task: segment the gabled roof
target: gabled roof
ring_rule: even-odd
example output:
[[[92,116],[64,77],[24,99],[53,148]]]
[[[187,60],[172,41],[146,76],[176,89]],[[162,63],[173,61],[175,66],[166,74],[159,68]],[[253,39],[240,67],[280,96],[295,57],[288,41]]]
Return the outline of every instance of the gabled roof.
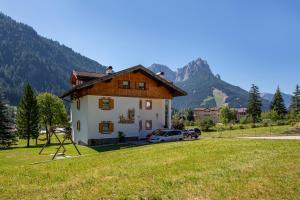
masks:
[[[78,77],[86,77],[95,78],[99,78],[105,76],[105,74],[97,72],[80,71],[79,71],[73,71],[73,74],[77,76]]]
[[[138,66],[131,67],[121,71],[109,74],[105,74],[104,76],[100,76],[100,77],[83,83],[75,86],[71,89],[63,94],[61,97],[62,98],[63,98],[70,95],[74,92],[85,88],[93,85],[97,83],[103,82],[113,78],[120,75],[136,71],[140,71],[139,70],[152,78],[157,81],[161,83],[173,92],[173,96],[184,96],[188,94],[183,90],[176,86],[171,82],[170,82],[156,74],[150,70],[141,65],[136,65]]]

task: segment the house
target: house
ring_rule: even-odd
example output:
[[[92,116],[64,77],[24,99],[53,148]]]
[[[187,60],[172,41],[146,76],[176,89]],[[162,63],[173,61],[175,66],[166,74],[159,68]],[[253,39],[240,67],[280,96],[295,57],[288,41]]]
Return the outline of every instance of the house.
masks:
[[[220,120],[220,114],[221,108],[195,108],[194,111],[194,116],[196,120],[200,120],[200,121],[206,118],[208,118],[212,119],[214,123],[218,123]],[[235,112],[237,117],[238,122],[242,117],[247,117],[247,108],[231,108],[231,110]]]
[[[247,109],[248,108],[235,108],[233,109],[236,113],[237,119],[239,122],[241,118],[246,117],[248,116]]]
[[[219,121],[220,113],[220,109],[222,108],[195,108],[194,111],[194,115],[195,119],[200,121],[204,119],[208,118],[212,119],[214,123],[220,122]]]
[[[73,138],[76,143],[87,145],[97,145],[118,142],[119,132],[125,133],[125,141],[131,141],[145,138],[147,134],[156,129],[167,127],[171,129],[171,102],[173,97],[182,96],[186,95],[187,93],[162,77],[164,73],[156,74],[141,65],[139,65],[117,72],[113,72],[112,67],[108,67],[105,73],[85,72],[72,71],[70,79],[71,89],[63,94],[62,98],[70,97],[71,101],[71,117],[73,134]]]

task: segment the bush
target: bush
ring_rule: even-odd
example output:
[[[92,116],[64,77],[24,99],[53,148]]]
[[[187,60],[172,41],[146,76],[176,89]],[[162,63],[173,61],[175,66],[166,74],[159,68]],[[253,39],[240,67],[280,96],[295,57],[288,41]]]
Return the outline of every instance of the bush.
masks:
[[[204,131],[208,131],[215,125],[212,119],[208,118],[205,118],[207,119],[202,120],[200,124],[201,129]]]
[[[251,123],[251,128],[256,128],[257,126],[257,125],[253,123],[252,125]]]
[[[118,135],[119,142],[124,142],[126,136],[121,130],[120,132],[119,130]]]
[[[173,119],[172,122],[172,126],[174,129],[183,130],[185,127],[184,123],[182,119]]]
[[[245,128],[241,123],[239,126],[239,129],[244,129]]]

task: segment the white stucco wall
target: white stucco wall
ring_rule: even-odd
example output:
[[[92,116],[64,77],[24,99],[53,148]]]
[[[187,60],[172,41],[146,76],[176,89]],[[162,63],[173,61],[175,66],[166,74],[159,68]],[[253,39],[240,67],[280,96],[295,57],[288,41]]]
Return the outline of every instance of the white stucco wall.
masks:
[[[73,101],[71,108],[72,116],[72,122],[74,133],[74,138],[75,142],[82,141],[88,144],[88,139],[118,138],[118,131],[122,131],[128,137],[136,137],[143,138],[149,133],[156,129],[164,127],[165,123],[165,99],[152,99],[129,97],[109,97],[114,99],[114,109],[110,110],[102,110],[98,108],[98,101],[102,96],[87,95],[81,98],[80,99],[81,106],[80,110],[76,110],[76,101]],[[100,134],[98,128],[100,121],[109,121],[113,122],[114,126],[114,132],[110,134]],[[119,117],[122,113],[125,116],[127,116],[128,109],[135,109],[135,122],[131,124],[127,124],[119,123]],[[145,130],[145,120],[152,120],[152,130]],[[152,100],[152,110],[146,110],[145,108],[145,100]],[[76,128],[76,123],[79,119],[81,123],[81,128],[79,133]],[[142,120],[142,129],[143,130],[139,131],[139,121]],[[141,110],[139,104],[140,98],[144,104]]]
[[[74,141],[77,143],[80,141],[81,141],[87,144],[88,136],[86,133],[88,132],[88,97],[86,96],[79,98],[80,102],[80,108],[78,111],[77,108],[76,100],[72,101],[71,107],[71,111],[72,129],[72,133]],[[80,130],[77,130],[77,123],[78,119],[80,122]]]

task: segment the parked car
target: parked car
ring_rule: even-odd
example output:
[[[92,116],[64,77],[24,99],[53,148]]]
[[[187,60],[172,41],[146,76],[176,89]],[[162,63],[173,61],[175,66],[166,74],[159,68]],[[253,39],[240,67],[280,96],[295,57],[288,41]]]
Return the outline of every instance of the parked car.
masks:
[[[188,129],[184,131],[184,138],[193,139],[193,138],[196,139],[201,135],[201,130],[198,128],[190,128],[192,129]]]
[[[156,135],[160,133],[160,131],[164,130],[166,129],[157,129],[147,135],[146,138],[147,141],[150,141],[151,138]]]
[[[164,142],[171,141],[178,141],[183,140],[183,132],[179,130],[160,130],[157,134],[153,135],[150,139],[149,142],[154,143]]]

